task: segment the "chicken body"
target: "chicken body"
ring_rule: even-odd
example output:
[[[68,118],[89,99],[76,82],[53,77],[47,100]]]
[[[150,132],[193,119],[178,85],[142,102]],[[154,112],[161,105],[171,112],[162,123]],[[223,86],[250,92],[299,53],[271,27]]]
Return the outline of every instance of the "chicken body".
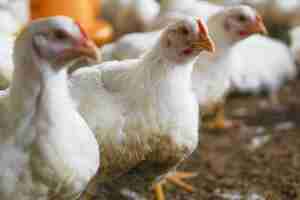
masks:
[[[56,17],[34,22],[19,35],[16,41],[14,49],[14,62],[15,68],[12,85],[9,90],[1,92],[0,101],[0,135],[1,139],[0,148],[0,199],[5,200],[17,199],[24,200],[36,199],[41,200],[72,200],[78,198],[96,172],[99,166],[99,151],[97,142],[93,134],[75,108],[68,92],[67,81],[67,63],[55,64],[47,58],[51,52],[51,59],[61,58],[66,49],[71,52],[75,44],[65,46],[66,39],[71,42],[71,36],[76,44],[82,35],[80,28],[71,19],[63,17]],[[69,36],[63,39],[55,37],[58,29],[63,35],[66,31]],[[46,44],[49,40],[51,44]]]
[[[156,44],[143,56],[137,59],[120,61],[106,62],[98,66],[78,70],[72,76],[70,85],[73,97],[76,101],[80,112],[96,135],[101,147],[102,159],[101,173],[97,175],[97,180],[107,184],[115,178],[119,177],[113,184],[117,188],[126,183],[133,187],[137,184],[147,189],[155,180],[159,180],[191,154],[198,145],[198,105],[191,87],[191,76],[194,60],[203,49],[212,50],[212,45],[208,37],[206,27],[200,22],[190,18],[186,19],[169,26],[164,30]],[[197,41],[201,41],[205,42],[195,47]]]

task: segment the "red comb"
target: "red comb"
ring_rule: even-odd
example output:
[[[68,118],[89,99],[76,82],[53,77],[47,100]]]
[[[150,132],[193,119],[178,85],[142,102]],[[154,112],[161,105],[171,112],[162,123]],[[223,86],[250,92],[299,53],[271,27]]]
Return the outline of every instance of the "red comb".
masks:
[[[88,38],[88,36],[83,27],[79,22],[76,22],[76,23],[78,26],[82,35],[86,38]]]
[[[208,31],[205,24],[204,23],[201,19],[197,19],[198,26],[200,31],[201,32],[207,35],[208,35]]]

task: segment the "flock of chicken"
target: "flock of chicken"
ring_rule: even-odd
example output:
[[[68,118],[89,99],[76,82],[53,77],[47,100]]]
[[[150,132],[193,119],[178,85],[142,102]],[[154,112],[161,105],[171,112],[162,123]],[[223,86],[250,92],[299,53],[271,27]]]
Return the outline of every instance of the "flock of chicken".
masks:
[[[121,186],[126,185],[135,191],[134,185],[150,188],[152,184],[158,200],[164,200],[163,185],[167,180],[189,191],[194,189],[182,180],[195,174],[176,171],[176,167],[196,149],[199,141],[199,128],[202,124],[200,116],[216,111],[216,119],[206,124],[209,128],[224,128],[235,126],[234,122],[224,119],[223,104],[229,92],[244,92],[257,93],[266,89],[273,97],[285,82],[295,78],[298,70],[295,63],[300,61],[300,28],[296,27],[299,17],[295,10],[300,9],[300,2],[296,1],[293,5],[282,5],[275,0],[250,1],[262,12],[261,16],[255,9],[245,5],[232,5],[238,2],[226,1],[227,5],[217,5],[198,0],[160,0],[160,4],[153,0],[103,0],[103,15],[112,22],[116,29],[118,40],[99,49],[89,39],[79,24],[67,17],[52,17],[34,21],[17,34],[12,34],[22,25],[21,18],[26,22],[25,17],[15,17],[14,29],[0,24],[0,85],[3,89],[0,93],[0,200],[7,200],[73,200],[78,199],[89,200],[95,196],[101,199],[110,199],[110,194],[101,191],[105,187],[119,191]],[[286,15],[293,19],[290,26],[295,27],[291,32],[292,44],[291,48],[281,42],[266,36],[267,32],[262,18],[272,19],[274,24],[282,24]],[[82,59],[98,63],[88,65],[78,64]],[[3,16],[15,12],[5,10],[7,2],[3,2]],[[272,5],[272,11],[267,12],[268,2]],[[275,13],[278,19],[269,17]],[[242,0],[237,3],[250,3]]]

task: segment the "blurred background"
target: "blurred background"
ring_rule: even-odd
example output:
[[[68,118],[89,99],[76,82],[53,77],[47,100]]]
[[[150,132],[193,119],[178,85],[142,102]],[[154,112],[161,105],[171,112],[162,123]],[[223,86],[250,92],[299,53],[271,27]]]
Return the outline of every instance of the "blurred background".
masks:
[[[1,0],[0,3],[1,18],[0,31],[6,33],[12,33],[18,30],[19,26],[27,23],[30,19],[49,15],[58,14],[72,15],[76,18],[80,18],[77,12],[89,10],[82,2],[78,4],[77,11],[73,13],[68,11],[68,9],[64,9],[64,7],[76,7],[76,6],[72,6],[72,1],[64,3],[65,2],[59,2],[58,6],[57,1],[53,0],[48,3],[40,0],[15,0]],[[259,11],[263,16],[268,26],[274,28],[270,32],[272,36],[288,39],[285,33],[281,33],[288,29],[299,25],[300,17],[299,10],[300,4],[298,0],[219,0],[206,0],[209,2],[217,4],[229,5],[238,4],[247,4],[252,6],[259,10]],[[114,19],[111,15],[112,11],[116,16],[121,14],[126,15],[122,12],[129,12],[131,6],[135,12],[147,12],[151,19],[151,14],[154,15],[158,14],[159,6],[153,4],[154,0],[149,0],[139,1],[139,2],[143,8],[133,8],[134,6],[130,0],[102,0],[99,4],[98,0],[85,0],[91,5],[99,9],[94,11],[98,16],[98,14],[114,24]],[[172,4],[163,0],[161,4]],[[122,9],[116,10],[117,6]],[[92,16],[91,13],[83,15],[88,15]],[[118,29],[120,27],[113,27]],[[87,16],[82,18],[88,18]],[[131,20],[135,20],[133,17]],[[190,1],[188,0],[186,4]],[[283,27],[282,29],[278,27]]]

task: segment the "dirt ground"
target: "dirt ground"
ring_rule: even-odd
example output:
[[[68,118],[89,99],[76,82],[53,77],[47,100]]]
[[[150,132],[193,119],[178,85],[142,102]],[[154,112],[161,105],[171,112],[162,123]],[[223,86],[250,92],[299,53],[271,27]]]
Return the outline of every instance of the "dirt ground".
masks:
[[[246,96],[230,98],[226,107],[228,115],[234,119],[241,120],[245,125],[238,129],[234,129],[226,131],[212,131],[202,130],[202,136],[201,143],[198,149],[188,161],[183,164],[182,169],[188,171],[197,172],[198,176],[187,181],[197,188],[195,192],[191,194],[175,187],[167,184],[167,200],[280,200],[300,200],[300,80],[291,83],[285,88],[280,93],[281,106],[269,106],[267,97],[259,96],[261,97]],[[149,197],[149,193],[144,193],[149,199],[153,199],[153,195]]]

